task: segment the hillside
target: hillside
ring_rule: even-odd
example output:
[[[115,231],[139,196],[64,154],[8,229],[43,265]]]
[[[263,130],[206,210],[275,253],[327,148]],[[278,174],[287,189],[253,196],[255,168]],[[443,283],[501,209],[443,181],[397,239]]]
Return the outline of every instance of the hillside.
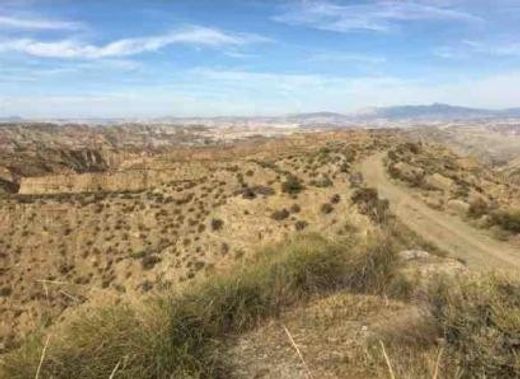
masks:
[[[41,371],[44,378],[97,377],[201,377],[387,377],[389,368],[403,377],[430,377],[435,370],[450,378],[461,367],[469,377],[480,370],[505,377],[520,372],[511,352],[515,344],[507,339],[503,352],[485,337],[482,343],[490,352],[469,364],[463,359],[465,349],[475,350],[474,340],[448,339],[452,314],[443,313],[454,301],[438,285],[457,276],[464,301],[458,311],[462,318],[479,310],[479,301],[497,301],[497,307],[518,305],[484,276],[478,284],[490,288],[490,298],[475,298],[470,282],[476,273],[515,268],[519,243],[514,211],[518,206],[518,189],[494,169],[437,144],[409,142],[410,134],[397,130],[294,131],[274,136],[252,136],[239,130],[211,130],[212,142],[200,143],[196,133],[209,133],[205,128],[193,130],[188,145],[175,142],[157,149],[140,143],[125,151],[124,135],[103,143],[99,150],[63,154],[69,128],[47,131],[45,137],[53,140],[52,154],[36,148],[13,149],[7,161],[27,164],[28,153],[46,170],[21,172],[16,185],[0,198],[0,308],[3,315],[0,326],[2,365],[6,378],[25,378]],[[461,332],[470,339],[479,335],[477,324]],[[23,141],[21,131],[10,131],[10,141]],[[497,332],[516,330],[514,319]],[[113,133],[115,128],[99,129],[99,138]],[[494,355],[507,362],[496,369]],[[116,152],[117,159],[104,153],[108,147]],[[457,227],[463,232],[449,235]]]

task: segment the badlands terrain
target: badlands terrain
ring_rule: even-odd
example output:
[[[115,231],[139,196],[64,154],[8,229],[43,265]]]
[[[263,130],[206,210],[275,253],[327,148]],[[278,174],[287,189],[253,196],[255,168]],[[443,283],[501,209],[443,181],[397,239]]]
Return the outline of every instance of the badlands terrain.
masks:
[[[107,123],[7,122],[0,126],[0,375],[7,378],[102,378],[234,377],[241,378],[520,377],[520,286],[516,280],[520,266],[520,121],[491,118],[452,121],[358,120],[360,128],[334,114],[322,113],[284,119],[205,119]]]

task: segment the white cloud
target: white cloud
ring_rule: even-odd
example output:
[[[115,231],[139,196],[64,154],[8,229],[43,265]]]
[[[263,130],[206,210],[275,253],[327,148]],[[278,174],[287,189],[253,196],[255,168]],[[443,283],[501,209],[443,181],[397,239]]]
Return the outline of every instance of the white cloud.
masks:
[[[276,21],[292,25],[302,25],[319,29],[340,32],[348,32],[354,30],[367,30],[381,32],[386,32],[395,27],[398,23],[410,21],[422,21],[433,20],[442,21],[449,20],[453,21],[472,22],[481,21],[481,19],[473,14],[444,6],[431,5],[423,2],[403,1],[376,1],[362,4],[340,5],[325,1],[312,1],[302,1],[298,5],[290,7],[287,11],[273,18]]]
[[[347,62],[373,65],[382,64],[386,62],[386,58],[384,57],[372,55],[356,53],[330,52],[323,53],[317,53],[310,56],[309,60],[316,62]]]
[[[473,52],[483,54],[494,56],[520,56],[520,42],[497,42],[493,43],[478,41],[470,40],[466,40],[462,42],[467,48]]]
[[[520,57],[520,43],[516,42],[502,41],[496,41],[492,42],[488,41],[463,40],[457,45],[439,47],[433,50],[434,55],[447,59],[467,59],[477,55],[493,57]]]
[[[268,39],[257,35],[237,33],[226,33],[217,29],[198,26],[191,26],[180,30],[173,31],[163,35],[147,37],[122,39],[103,45],[86,44],[75,40],[64,40],[48,42],[38,41],[31,39],[20,39],[0,41],[0,52],[7,52],[11,51],[23,53],[38,57],[59,58],[74,58],[95,59],[113,57],[129,56],[157,50],[173,44],[186,44],[213,47],[226,46],[235,46],[268,41]]]
[[[21,17],[0,15],[0,29],[13,29],[36,30],[77,30],[83,28],[83,24],[76,22],[57,20],[39,18]]]

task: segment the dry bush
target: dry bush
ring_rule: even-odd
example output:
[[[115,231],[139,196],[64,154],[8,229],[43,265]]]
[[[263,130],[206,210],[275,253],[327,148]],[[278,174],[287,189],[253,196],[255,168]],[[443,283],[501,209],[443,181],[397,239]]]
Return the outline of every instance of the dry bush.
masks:
[[[283,208],[284,209],[274,211],[271,215],[272,220],[281,221],[288,218],[290,216],[290,212],[287,209]]]
[[[435,282],[429,292],[430,311],[434,319],[439,325],[449,350],[449,355],[459,369],[463,378],[487,377],[492,378],[518,378],[520,374],[520,282],[503,276],[487,275],[456,280],[443,278]]]
[[[303,184],[301,183],[300,179],[293,175],[288,175],[286,180],[282,183],[282,192],[294,195],[300,193],[304,188]]]
[[[379,224],[386,223],[390,215],[389,208],[389,203],[387,200],[383,200],[379,199],[378,193],[376,189],[370,188],[358,188],[352,196],[352,201],[357,205],[360,212],[368,216],[375,222]]]

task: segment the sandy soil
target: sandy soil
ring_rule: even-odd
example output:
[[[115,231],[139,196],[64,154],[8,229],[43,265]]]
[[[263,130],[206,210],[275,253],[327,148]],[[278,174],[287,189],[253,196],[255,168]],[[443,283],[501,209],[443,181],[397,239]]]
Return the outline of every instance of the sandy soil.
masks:
[[[459,218],[432,209],[419,199],[412,195],[406,187],[397,184],[389,178],[383,164],[383,154],[376,154],[362,162],[360,169],[368,185],[378,189],[380,196],[389,200],[391,208],[395,215],[411,229],[426,240],[435,244],[440,248],[448,252],[454,257],[464,260],[470,268],[489,270],[493,269],[516,270],[520,269],[520,251],[506,242],[496,240],[477,229],[469,225]]]

